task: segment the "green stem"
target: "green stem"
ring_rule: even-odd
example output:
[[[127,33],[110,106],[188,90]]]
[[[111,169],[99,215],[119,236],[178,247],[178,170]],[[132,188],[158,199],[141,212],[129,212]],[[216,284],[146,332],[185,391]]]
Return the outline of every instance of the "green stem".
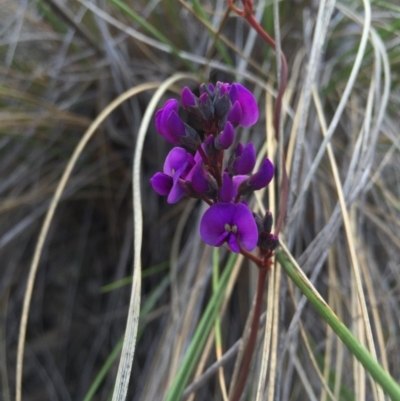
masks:
[[[372,356],[368,351],[339,319],[329,306],[324,302],[322,298],[310,282],[306,281],[293,265],[284,253],[281,251],[276,254],[277,260],[282,266],[286,273],[299,288],[321,316],[335,332],[351,352],[359,361],[373,378],[389,396],[394,401],[400,401],[400,386],[383,368]]]

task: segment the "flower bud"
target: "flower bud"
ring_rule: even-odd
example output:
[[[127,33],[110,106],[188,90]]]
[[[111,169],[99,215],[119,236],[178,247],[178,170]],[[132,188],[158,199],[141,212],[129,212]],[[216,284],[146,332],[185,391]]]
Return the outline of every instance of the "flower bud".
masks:
[[[202,117],[204,121],[210,121],[214,116],[214,107],[211,100],[209,95],[207,93],[203,93],[199,98],[198,103],[198,107]]]
[[[265,214],[264,218],[262,221],[263,226],[263,230],[264,232],[271,233],[273,222],[273,217],[271,212],[267,210]]]
[[[238,175],[236,174],[244,175],[249,174],[253,169],[255,165],[256,159],[255,150],[254,145],[250,142],[244,147],[240,142],[237,146],[234,153],[230,159],[228,165],[228,167],[232,175]]]
[[[184,124],[184,134],[179,137],[180,141],[181,144],[191,149],[195,150],[199,149],[198,148],[201,144],[201,139],[199,134],[193,128],[186,124]]]
[[[273,177],[274,173],[274,167],[271,161],[267,158],[265,159],[257,173],[252,175],[240,185],[239,189],[239,193],[242,195],[248,194],[265,187],[270,183]]]
[[[273,234],[269,234],[268,236],[264,237],[260,236],[257,245],[264,251],[273,251],[278,248],[279,244],[279,238],[277,235]]]
[[[219,133],[216,137],[214,141],[214,144],[217,150],[225,150],[229,148],[233,143],[234,139],[234,129],[231,123],[227,122],[222,132]]]
[[[190,89],[186,86],[187,87],[184,87],[181,93],[181,98],[182,104],[185,109],[188,109],[194,106],[196,106],[196,98],[195,96]]]

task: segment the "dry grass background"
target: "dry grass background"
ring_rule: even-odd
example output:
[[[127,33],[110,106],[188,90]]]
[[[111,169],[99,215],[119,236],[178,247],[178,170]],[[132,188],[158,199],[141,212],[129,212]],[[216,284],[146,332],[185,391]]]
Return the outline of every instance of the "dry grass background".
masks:
[[[21,314],[30,267],[41,226],[55,190],[77,144],[92,122],[117,96],[144,83],[160,83],[176,72],[198,73],[199,80],[245,81],[260,101],[261,119],[254,128],[241,132],[241,141],[253,140],[262,155],[275,156],[271,117],[277,77],[275,56],[238,16],[228,15],[226,1],[126,1],[131,12],[118,6],[116,1],[89,0],[2,1],[0,5],[0,377],[0,398],[5,401],[15,399],[17,347]],[[338,316],[377,357],[394,378],[400,380],[400,200],[399,69],[400,7],[390,1],[285,1],[280,3],[280,23],[274,25],[274,8],[272,2],[257,1],[255,14],[274,37],[279,32],[291,74],[284,101],[283,147],[287,155],[290,178],[289,211],[282,238],[292,254]],[[41,254],[30,304],[24,356],[22,400],[109,400],[118,368],[118,353],[125,327],[131,289],[127,284],[107,292],[103,286],[132,276],[134,225],[132,215],[132,164],[139,128],[154,88],[129,98],[105,119],[81,153],[56,210]],[[147,181],[161,166],[170,146],[162,141],[150,122],[141,159],[143,216],[141,316],[128,400],[163,400],[172,382],[211,293],[211,249],[203,245],[197,235],[201,204],[187,201],[171,206],[152,191]],[[357,362],[277,266],[269,279],[263,323],[249,385],[249,400],[386,400]],[[255,288],[255,268],[238,260],[228,285],[221,314],[221,350],[211,332],[191,382],[223,355],[224,372],[215,370],[187,400],[224,400],[224,388],[229,387]],[[275,209],[275,196],[279,189],[277,181],[268,194],[261,194],[255,207]],[[191,80],[175,83],[167,96],[176,95],[184,83],[196,87]],[[87,393],[96,380],[100,382],[93,395]],[[221,32],[221,41],[215,46],[214,32]],[[220,254],[221,265],[228,257],[223,249]]]

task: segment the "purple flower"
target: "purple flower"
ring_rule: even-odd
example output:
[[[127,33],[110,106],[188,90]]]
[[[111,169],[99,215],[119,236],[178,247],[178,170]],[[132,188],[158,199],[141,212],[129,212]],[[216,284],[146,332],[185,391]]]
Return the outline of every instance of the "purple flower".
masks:
[[[200,234],[203,240],[206,244],[218,247],[227,242],[233,252],[240,253],[240,246],[247,251],[251,251],[256,247],[258,239],[258,233],[257,226],[251,211],[247,206],[241,203],[237,204],[231,203],[216,203],[209,208],[203,216],[200,225]]]
[[[176,99],[171,99],[167,101],[162,109],[158,110],[155,116],[155,120],[156,130],[169,142],[175,144],[180,144],[180,137],[185,136],[185,126],[183,122],[178,115],[178,103]]]
[[[168,196],[167,202],[172,204],[178,202],[187,192],[187,191],[184,179],[195,164],[193,157],[183,148],[176,147],[172,149],[167,156],[164,164],[163,173],[158,172],[149,180],[154,189],[159,195]]]
[[[228,120],[232,122],[232,124],[247,127],[251,126],[257,122],[259,116],[259,112],[257,104],[255,99],[251,92],[239,83],[233,83],[229,88],[229,95],[233,106],[228,116]]]

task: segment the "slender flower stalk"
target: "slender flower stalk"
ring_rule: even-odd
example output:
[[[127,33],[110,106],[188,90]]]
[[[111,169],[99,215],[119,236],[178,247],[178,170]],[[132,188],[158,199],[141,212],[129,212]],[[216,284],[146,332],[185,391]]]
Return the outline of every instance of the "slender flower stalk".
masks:
[[[276,43],[261,26],[255,18],[253,11],[253,0],[241,0],[243,5],[243,10],[234,5],[234,0],[228,0],[229,7],[248,22],[250,25],[260,36],[264,40],[276,51]],[[280,55],[281,63],[280,80],[275,104],[274,111],[274,118],[273,123],[276,140],[279,141],[279,130],[283,96],[286,88],[288,73],[287,61],[284,53],[281,50]],[[279,214],[275,230],[276,233],[279,233],[283,224],[286,214],[288,195],[288,178],[286,168],[286,159],[283,153],[281,159],[282,179],[280,193],[281,194],[280,201]]]
[[[251,358],[255,348],[256,341],[262,302],[262,296],[267,274],[272,258],[272,253],[267,251],[262,260],[259,264],[251,258],[259,266],[259,272],[257,293],[252,322],[251,331],[244,358],[240,375],[232,397],[229,401],[238,401],[243,392],[249,371]],[[234,0],[228,0],[229,7],[247,21],[254,30],[276,51],[276,43],[260,25],[254,16],[253,9],[253,0],[242,0],[243,10],[234,5]],[[276,140],[279,141],[280,120],[283,95],[286,87],[288,71],[286,58],[283,52],[280,52],[281,64],[280,79],[274,111],[274,119],[273,123]],[[280,193],[281,195],[278,220],[276,226],[276,233],[279,233],[285,219],[286,213],[288,194],[288,178],[286,170],[286,162],[285,155],[282,153],[281,160],[282,180]],[[260,174],[255,174],[241,185],[238,193],[237,198],[248,190],[254,189],[266,179],[266,172],[269,167],[266,161],[260,170]],[[278,236],[270,234],[272,224],[266,231],[267,233],[260,234],[259,246],[273,249],[278,245],[279,241]],[[263,220],[268,220],[268,216]]]

